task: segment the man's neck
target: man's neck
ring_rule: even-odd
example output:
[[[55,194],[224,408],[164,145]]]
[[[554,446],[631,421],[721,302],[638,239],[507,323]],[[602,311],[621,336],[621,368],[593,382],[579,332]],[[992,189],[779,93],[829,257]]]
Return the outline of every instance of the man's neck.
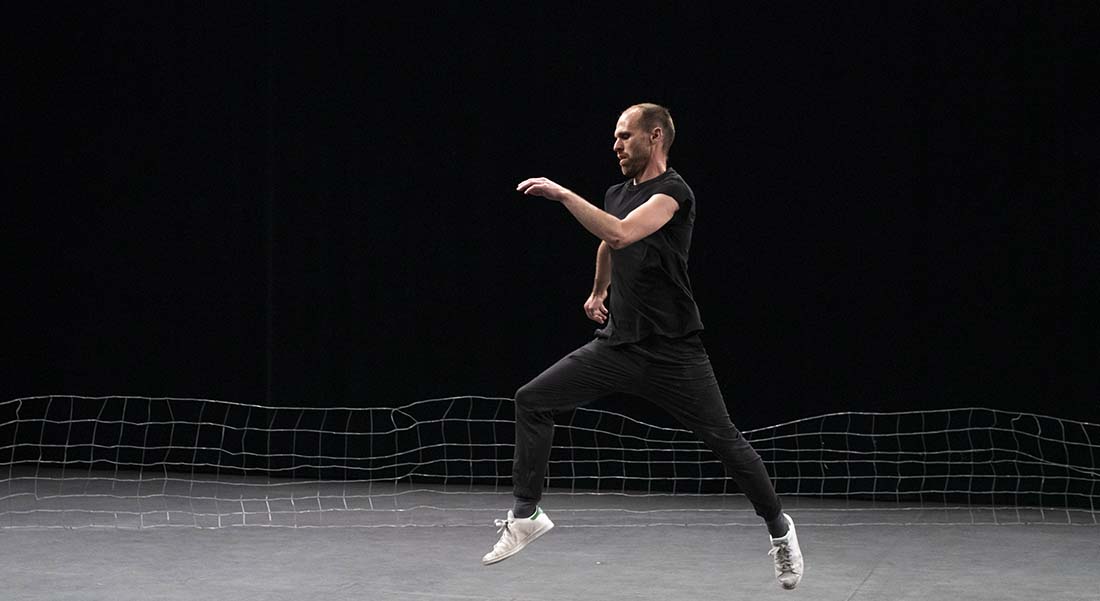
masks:
[[[649,162],[641,174],[637,175],[633,180],[633,185],[638,185],[661,175],[667,170],[667,159],[663,157],[659,158],[655,158]]]

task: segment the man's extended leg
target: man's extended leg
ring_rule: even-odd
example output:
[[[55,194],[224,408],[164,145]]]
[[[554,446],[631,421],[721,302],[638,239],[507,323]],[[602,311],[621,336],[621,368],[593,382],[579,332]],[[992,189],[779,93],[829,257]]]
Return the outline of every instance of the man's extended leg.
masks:
[[[481,560],[487,565],[509,558],[554,525],[538,506],[542,493],[553,438],[554,414],[576,408],[618,391],[626,392],[634,389],[642,374],[641,363],[637,357],[597,339],[567,355],[516,392],[516,435],[513,465],[513,480],[515,504],[505,520],[498,520],[501,536],[493,550]]]
[[[685,339],[657,339],[639,346],[637,351],[646,356],[647,391],[642,395],[660,406],[693,431],[706,445],[718,455],[726,470],[749,500],[756,512],[766,523],[772,540],[777,579],[784,588],[793,589],[801,578],[803,562],[792,519],[782,512],[782,506],[761,458],[731,421],[711,365],[701,341],[696,336]]]
[[[566,356],[519,389],[516,394],[516,435],[513,465],[513,483],[517,517],[527,517],[541,498],[553,437],[554,415],[585,405],[614,392],[629,392],[635,389],[642,376],[642,363],[634,356],[597,338]]]

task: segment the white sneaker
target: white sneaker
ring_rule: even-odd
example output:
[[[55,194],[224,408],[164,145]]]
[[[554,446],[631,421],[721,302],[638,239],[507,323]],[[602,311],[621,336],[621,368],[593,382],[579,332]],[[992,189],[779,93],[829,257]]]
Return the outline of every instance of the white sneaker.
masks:
[[[773,557],[776,577],[782,587],[788,590],[794,589],[799,583],[802,577],[804,565],[802,553],[798,541],[794,523],[788,514],[783,514],[789,525],[788,533],[784,536],[779,538],[771,538],[772,550],[768,553]]]
[[[535,512],[530,518],[515,518],[512,511],[509,511],[505,520],[495,520],[495,525],[499,528],[500,538],[492,550],[482,558],[483,565],[489,565],[506,559],[517,553],[534,540],[551,529],[555,525],[539,507]]]

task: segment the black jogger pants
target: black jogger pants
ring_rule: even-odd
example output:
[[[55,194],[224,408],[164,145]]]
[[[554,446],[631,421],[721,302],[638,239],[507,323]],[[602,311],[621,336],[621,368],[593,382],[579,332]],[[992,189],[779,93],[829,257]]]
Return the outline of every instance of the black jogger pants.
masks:
[[[525,503],[536,503],[540,500],[553,438],[554,414],[583,406],[612,393],[630,393],[647,399],[671,414],[718,455],[727,472],[753,505],[756,513],[768,522],[781,514],[781,505],[761,458],[731,421],[711,365],[698,334],[677,339],[654,336],[634,344],[612,345],[598,338],[567,355],[516,392],[516,438],[513,472],[514,496]]]

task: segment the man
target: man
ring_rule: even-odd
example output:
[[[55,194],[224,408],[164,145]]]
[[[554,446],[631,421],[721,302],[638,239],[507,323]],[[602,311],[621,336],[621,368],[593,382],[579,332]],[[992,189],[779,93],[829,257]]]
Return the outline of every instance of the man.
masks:
[[[785,589],[794,589],[802,578],[803,562],[793,522],[784,512],[760,457],[732,423],[699,334],[703,328],[686,271],[695,213],[695,197],[683,178],[666,164],[675,132],[668,109],[649,103],[632,106],[622,113],[616,125],[613,148],[626,181],[608,189],[602,211],[573,192],[544,177],[525,180],[516,187],[519,192],[560,202],[585,228],[599,238],[593,289],[583,307],[588,318],[606,326],[597,332],[596,339],[568,355],[518,390],[516,396],[516,439],[513,474],[515,504],[505,520],[497,520],[502,537],[482,561],[486,566],[510,557],[554,526],[539,506],[552,441],[555,413],[571,410],[614,392],[633,393],[659,405],[696,433],[720,458],[726,469],[766,523],[771,537],[776,578]]]

